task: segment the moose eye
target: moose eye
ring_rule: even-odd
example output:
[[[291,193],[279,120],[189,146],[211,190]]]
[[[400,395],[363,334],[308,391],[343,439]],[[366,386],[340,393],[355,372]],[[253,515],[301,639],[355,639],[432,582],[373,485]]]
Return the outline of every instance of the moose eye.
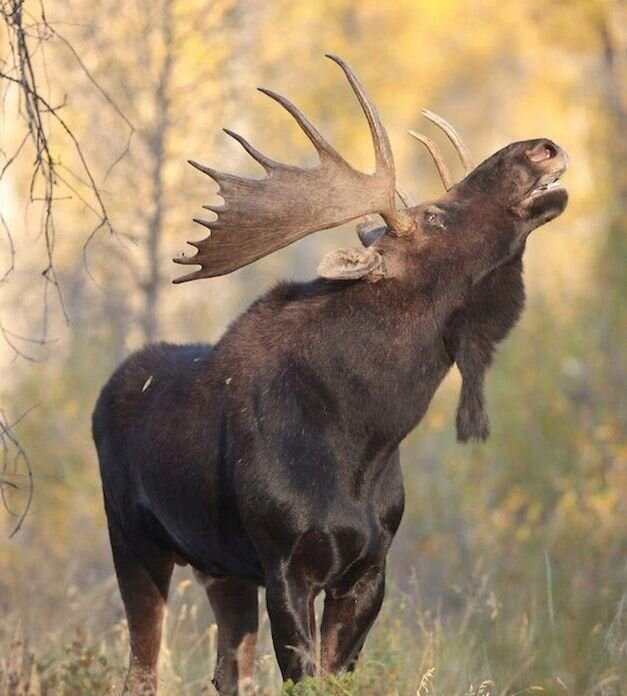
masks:
[[[426,211],[425,216],[425,221],[428,226],[436,230],[441,230],[446,228],[442,217],[439,212],[435,211]]]

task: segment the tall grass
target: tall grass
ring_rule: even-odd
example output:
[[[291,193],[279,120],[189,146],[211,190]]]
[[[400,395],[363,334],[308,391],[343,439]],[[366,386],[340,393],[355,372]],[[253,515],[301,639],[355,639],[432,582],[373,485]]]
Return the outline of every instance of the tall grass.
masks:
[[[480,576],[472,592],[464,594],[458,611],[446,614],[442,607],[428,608],[422,604],[420,582],[415,578],[408,592],[392,586],[355,673],[282,684],[271,644],[267,614],[262,613],[256,668],[256,693],[262,696],[282,693],[294,696],[510,696],[537,692],[562,696],[620,696],[627,692],[627,594],[618,603],[610,624],[589,637],[588,649],[594,652],[595,669],[586,687],[576,684],[567,664],[560,662],[560,644],[567,639],[568,625],[551,621],[548,605],[534,617],[509,606],[506,587],[496,587],[488,575]],[[0,628],[0,695],[5,696],[99,696],[121,693],[128,655],[128,637],[113,578],[107,578],[76,604],[70,621],[63,620],[63,600],[52,607],[41,607],[41,625],[25,628],[16,613],[6,617]],[[214,693],[210,681],[215,660],[216,632],[204,593],[189,578],[186,571],[177,571],[168,607],[160,663],[161,696],[191,696]],[[535,668],[547,662],[539,650],[549,651],[554,656],[553,669]],[[536,588],[540,595],[547,588]],[[105,618],[113,605],[114,613]]]

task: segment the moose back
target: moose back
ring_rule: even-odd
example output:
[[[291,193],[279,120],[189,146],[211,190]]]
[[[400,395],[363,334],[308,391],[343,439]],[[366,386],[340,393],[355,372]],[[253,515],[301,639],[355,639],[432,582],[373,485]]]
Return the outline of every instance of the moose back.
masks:
[[[93,434],[98,452],[113,559],[128,619],[132,655],[127,689],[142,694],[156,691],[156,669],[164,608],[174,564],[190,564],[205,587],[218,624],[218,652],[214,683],[220,694],[236,694],[252,681],[258,617],[258,587],[264,585],[274,647],[283,678],[296,681],[312,674],[352,669],[384,599],[386,554],[403,515],[404,496],[398,446],[423,416],[438,385],[456,362],[464,378],[456,422],[460,440],[488,437],[482,382],[495,346],[515,324],[523,306],[522,257],[528,233],[563,212],[568,196],[557,180],[566,169],[567,155],[549,139],[511,143],[475,168],[457,133],[441,117],[425,112],[452,140],[466,167],[466,177],[454,184],[435,143],[416,133],[432,155],[447,190],[439,199],[415,205],[397,184],[391,147],[378,114],[351,68],[338,57],[329,56],[344,71],[369,123],[375,152],[376,171],[367,175],[351,167],[292,103],[274,92],[262,90],[292,114],[319,154],[319,164],[305,170],[270,160],[237,134],[228,131],[267,172],[263,179],[247,179],[194,164],[217,182],[224,202],[213,221],[199,220],[211,233],[195,244],[197,255],[175,260],[201,267],[178,281],[223,275],[316,231],[366,216],[381,215],[384,223],[359,225],[362,246],[334,251],[321,260],[316,281],[278,284],[238,317],[215,346],[152,344],[124,361],[101,392],[93,417]],[[314,597],[326,592],[320,632],[320,665],[316,664]]]

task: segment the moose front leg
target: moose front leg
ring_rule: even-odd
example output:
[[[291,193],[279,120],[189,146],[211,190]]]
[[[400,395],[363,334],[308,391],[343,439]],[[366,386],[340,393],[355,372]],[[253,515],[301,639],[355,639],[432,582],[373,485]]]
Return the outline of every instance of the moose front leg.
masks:
[[[289,573],[287,574],[278,574],[268,581],[266,591],[266,601],[274,647],[281,672],[284,680],[300,681],[306,677],[315,675],[316,668],[315,651],[315,621],[314,608],[315,590],[305,582]]]
[[[357,582],[348,593],[336,596],[329,592],[325,600],[321,631],[321,669],[323,673],[335,673],[342,670],[353,671],[368,633],[380,610],[385,592],[385,566],[376,566]]]

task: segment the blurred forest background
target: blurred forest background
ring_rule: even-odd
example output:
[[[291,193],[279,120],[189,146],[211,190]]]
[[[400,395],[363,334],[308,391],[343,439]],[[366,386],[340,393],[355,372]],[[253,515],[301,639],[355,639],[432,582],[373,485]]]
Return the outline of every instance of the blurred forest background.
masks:
[[[511,141],[543,136],[554,138],[570,155],[568,210],[556,221],[532,234],[526,255],[527,311],[502,349],[490,374],[488,396],[493,435],[486,445],[459,446],[454,439],[454,412],[460,380],[454,371],[441,387],[426,417],[402,448],[408,505],[389,565],[390,591],[355,676],[292,688],[292,694],[522,694],[534,690],[574,696],[627,694],[627,477],[625,344],[627,233],[625,6],[618,0],[496,1],[264,0],[45,0],[45,4],[2,0],[0,168],[0,456],[5,455],[0,487],[10,510],[0,510],[0,693],[118,694],[128,650],[120,599],[114,581],[89,420],[99,389],[120,360],[148,340],[215,341],[232,318],[279,278],[310,279],[323,252],[354,241],[354,225],[317,235],[226,278],[172,286],[179,269],[169,260],[203,232],[190,221],[215,195],[214,185],[184,162],[190,157],[224,169],[257,175],[256,166],[219,129],[230,126],[277,159],[310,164],[314,153],[289,117],[253,88],[266,85],[292,98],[357,167],[371,167],[371,146],[365,124],[341,74],[322,54],[334,52],[351,62],[380,111],[394,145],[399,181],[420,200],[439,195],[441,188],[430,158],[405,132],[420,129],[440,141],[455,172],[460,172],[452,149],[420,114],[422,107],[440,112],[461,131],[477,162]],[[202,694],[212,668],[215,629],[206,600],[186,569],[176,569],[161,669],[164,694]],[[52,210],[45,209],[46,152],[31,187],[36,150],[23,116],[29,109],[19,73],[13,70],[15,8],[20,8],[38,90],[50,108],[41,115],[54,171]],[[281,689],[265,620],[257,671],[264,694]],[[10,538],[29,497],[28,461],[34,481],[34,499],[20,530]]]

